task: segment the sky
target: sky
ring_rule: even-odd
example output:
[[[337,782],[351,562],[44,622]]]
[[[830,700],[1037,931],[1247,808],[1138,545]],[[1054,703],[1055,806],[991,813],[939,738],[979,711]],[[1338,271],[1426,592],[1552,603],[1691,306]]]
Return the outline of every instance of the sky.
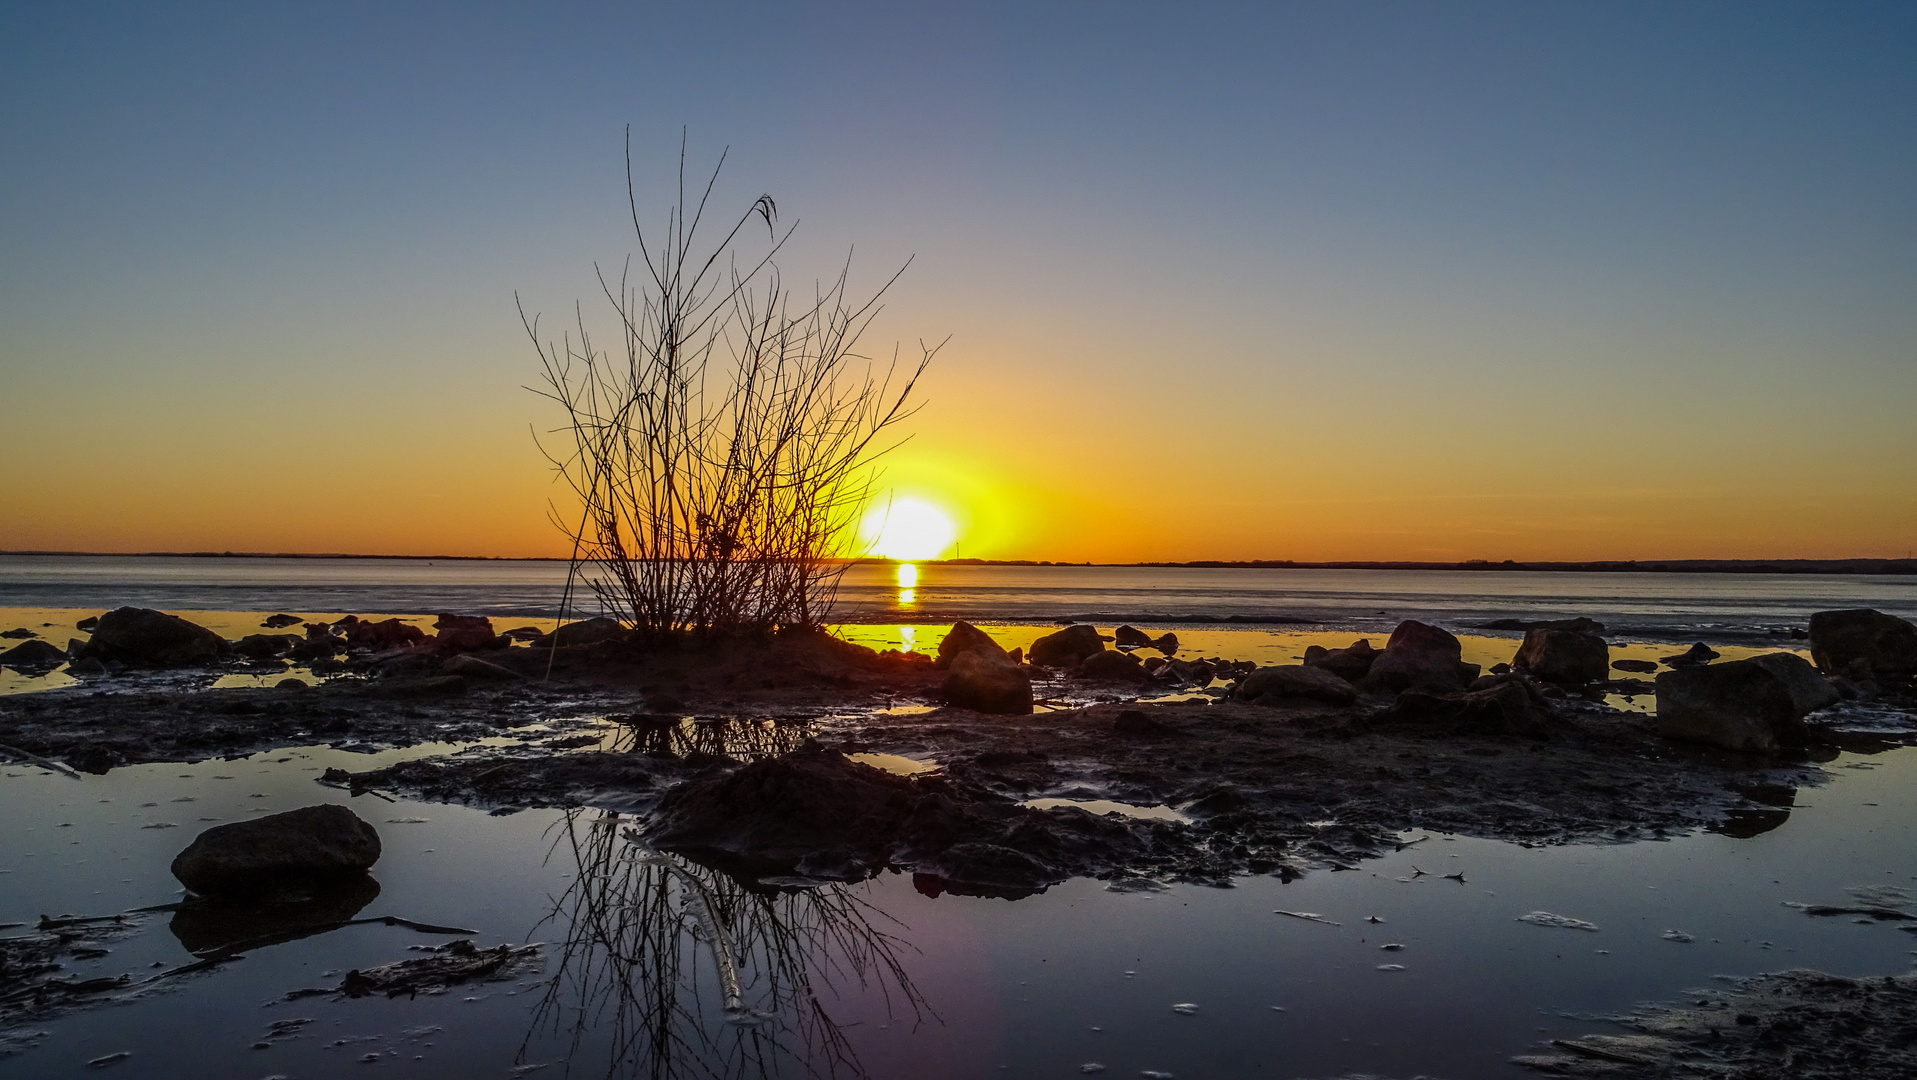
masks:
[[[539,364],[514,308],[609,326],[593,272],[633,253],[623,143],[630,126],[640,212],[663,221],[683,131],[695,170],[729,150],[714,201],[736,213],[768,193],[797,232],[779,262],[789,284],[831,275],[850,253],[855,288],[874,288],[911,259],[866,342],[876,356],[945,339],[907,442],[884,460],[883,490],[946,508],[962,557],[1053,560],[1904,557],[1917,535],[1917,8],[1906,3],[704,4],[12,4],[0,17],[0,550],[335,552],[523,556],[566,554],[546,507],[563,496],[532,441],[558,417],[530,391]]]

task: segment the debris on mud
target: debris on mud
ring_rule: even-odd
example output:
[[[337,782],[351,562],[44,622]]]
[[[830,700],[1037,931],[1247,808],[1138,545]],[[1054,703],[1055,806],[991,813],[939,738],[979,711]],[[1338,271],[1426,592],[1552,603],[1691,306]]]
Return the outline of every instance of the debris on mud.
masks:
[[[511,977],[514,968],[539,954],[542,946],[535,944],[517,947],[506,944],[483,950],[476,948],[470,939],[459,939],[434,948],[431,955],[348,972],[336,988],[297,990],[285,996],[288,1001],[309,997],[331,995],[354,999],[382,994],[389,998],[442,992],[448,987],[478,980],[497,980]]]
[[[1917,1074],[1917,975],[1847,978],[1805,969],[1726,980],[1723,987],[1691,991],[1682,1004],[1648,1005],[1614,1021],[1630,1033],[1552,1040],[1549,1051],[1517,1057],[1515,1063],[1552,1075],[1640,1080],[1708,1076],[1754,1080],[1787,1076],[1797,1080],[1897,1080]]]

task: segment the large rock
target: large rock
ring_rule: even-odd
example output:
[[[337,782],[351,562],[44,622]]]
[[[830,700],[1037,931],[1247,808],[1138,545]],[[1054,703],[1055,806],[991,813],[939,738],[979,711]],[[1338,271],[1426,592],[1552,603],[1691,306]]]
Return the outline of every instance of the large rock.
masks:
[[[1835,685],[1817,671],[1811,663],[1798,654],[1786,652],[1774,652],[1750,657],[1749,661],[1762,667],[1784,683],[1800,716],[1835,704],[1842,698]]]
[[[28,669],[50,668],[66,661],[68,657],[66,653],[50,643],[42,640],[29,640],[0,654],[0,665]]]
[[[1115,647],[1122,648],[1137,648],[1152,645],[1152,638],[1145,633],[1129,625],[1121,625],[1114,631],[1113,640]]]
[[[1278,705],[1303,700],[1345,705],[1355,699],[1356,691],[1350,682],[1324,667],[1305,665],[1278,665],[1258,669],[1239,681],[1233,695],[1238,700],[1264,705]]]
[[[1074,669],[1074,674],[1081,678],[1105,681],[1128,682],[1146,682],[1151,678],[1140,660],[1125,652],[1102,650],[1089,656]]]
[[[1827,674],[1845,674],[1859,660],[1868,666],[1866,677],[1917,675],[1917,626],[1904,620],[1869,608],[1818,612],[1810,618],[1809,639],[1813,661]]]
[[[1601,637],[1577,631],[1554,629],[1533,629],[1528,632],[1513,661],[1513,666],[1547,682],[1564,685],[1578,685],[1608,679],[1610,662],[1608,645]]]
[[[968,623],[961,621],[955,623],[950,631],[946,634],[937,647],[935,665],[941,668],[949,667],[953,659],[966,652],[981,651],[1006,657],[1006,650],[987,634]]]
[[[364,873],[379,860],[382,845],[375,829],[344,806],[324,804],[208,828],[171,862],[172,874],[197,895],[228,895],[270,891],[277,886]]]
[[[350,616],[339,625],[343,626],[346,639],[351,646],[376,650],[384,650],[423,641],[426,636],[423,630],[417,626],[396,618],[374,622]]]
[[[1761,665],[1745,660],[1702,666],[1685,667],[1661,673],[1656,680],[1658,733],[1673,740],[1705,744],[1748,753],[1773,753],[1784,747],[1804,745],[1806,735],[1796,703],[1784,681]]]
[[[1354,685],[1360,683],[1368,674],[1380,652],[1372,647],[1368,639],[1360,639],[1344,649],[1333,650],[1317,645],[1308,646],[1303,657],[1304,663],[1308,666],[1325,670]]]
[[[590,645],[623,638],[626,632],[623,624],[618,620],[604,615],[587,620],[565,624],[556,628],[552,633],[540,639],[539,644],[565,646]]]
[[[1548,700],[1519,675],[1482,676],[1467,691],[1445,692],[1415,687],[1402,693],[1385,716],[1387,722],[1412,726],[1428,734],[1496,736],[1518,736],[1536,739],[1548,739],[1554,711]]]
[[[87,649],[87,655],[101,660],[137,666],[167,667],[211,663],[226,650],[227,643],[211,630],[172,615],[149,609],[123,607],[100,616]]]
[[[951,662],[941,690],[946,701],[955,706],[992,714],[1021,715],[1033,712],[1033,699],[1029,675],[1004,653],[976,649],[957,654]]]
[[[1031,664],[1049,667],[1075,667],[1090,656],[1105,649],[1104,640],[1093,626],[1079,623],[1040,638],[1031,645],[1029,656]]]
[[[439,614],[434,625],[438,632],[434,640],[434,647],[441,652],[465,652],[500,648],[510,644],[497,636],[489,618],[483,617]]]
[[[1382,653],[1374,660],[1366,677],[1364,687],[1367,691],[1391,694],[1415,687],[1443,691],[1463,689],[1467,682],[1461,659],[1462,648],[1457,638],[1446,631],[1414,620],[1406,620],[1395,629]]]

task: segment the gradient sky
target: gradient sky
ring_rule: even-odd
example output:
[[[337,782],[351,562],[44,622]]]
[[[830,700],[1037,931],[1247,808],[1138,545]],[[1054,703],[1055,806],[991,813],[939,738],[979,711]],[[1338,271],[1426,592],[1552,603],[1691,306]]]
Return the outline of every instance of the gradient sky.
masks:
[[[631,124],[645,205],[663,212],[682,125],[699,164],[732,147],[719,197],[739,209],[766,191],[801,228],[781,266],[794,283],[829,271],[852,247],[856,279],[873,285],[914,254],[871,344],[949,336],[911,442],[888,461],[887,485],[952,509],[965,556],[1099,561],[1212,558],[1381,559],[1904,556],[1917,528],[1917,5],[1524,2],[1503,4],[508,5],[0,4],[0,549],[332,551],[506,555],[564,554],[543,510],[554,490],[528,434],[554,417],[525,389],[537,370],[512,300],[562,320],[633,247],[625,217],[621,132]]]

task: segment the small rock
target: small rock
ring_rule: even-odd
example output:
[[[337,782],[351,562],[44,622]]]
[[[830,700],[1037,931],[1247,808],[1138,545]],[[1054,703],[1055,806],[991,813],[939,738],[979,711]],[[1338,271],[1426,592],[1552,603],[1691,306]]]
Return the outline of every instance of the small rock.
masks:
[[[33,630],[23,627],[0,633],[0,639],[6,639],[21,640],[37,638],[38,634]]]
[[[1720,654],[1699,641],[1684,653],[1661,658],[1661,664],[1675,668],[1704,665],[1719,658]]]
[[[590,645],[622,639],[626,636],[626,629],[619,620],[604,615],[592,619],[566,624],[555,629],[553,633],[540,639],[539,644],[565,647]]]
[[[1113,642],[1117,648],[1126,649],[1144,647],[1152,644],[1152,640],[1149,635],[1129,625],[1121,625],[1114,631]]]
[[[261,623],[264,628],[271,629],[279,629],[302,623],[303,618],[281,613],[270,616]]]
[[[1144,682],[1150,679],[1141,662],[1128,653],[1110,650],[1102,650],[1090,655],[1072,671],[1077,677],[1092,680],[1122,682]]]
[[[1413,620],[1406,620],[1399,625],[1388,640],[1386,648],[1374,661],[1364,680],[1364,689],[1374,693],[1396,693],[1414,687],[1444,691],[1461,689],[1467,684],[1462,672],[1461,645],[1456,637],[1439,628]]]
[[[1531,672],[1534,676],[1547,682],[1571,686],[1606,679],[1610,665],[1608,644],[1597,636],[1569,630],[1549,629],[1533,629],[1528,632],[1512,663],[1514,668]]]
[[[252,659],[269,659],[286,653],[306,640],[299,635],[285,634],[252,634],[241,638],[232,645],[232,650],[242,656]]]
[[[1368,639],[1360,639],[1343,649],[1333,650],[1314,645],[1307,647],[1303,659],[1305,665],[1326,670],[1353,685],[1360,683],[1368,674],[1379,653],[1370,643]]]
[[[1634,673],[1656,673],[1659,669],[1658,664],[1652,661],[1633,659],[1620,659],[1612,663],[1611,667],[1617,670]]]
[[[50,668],[68,660],[67,654],[55,646],[42,640],[33,639],[0,653],[0,665],[24,669],[35,669]]]

